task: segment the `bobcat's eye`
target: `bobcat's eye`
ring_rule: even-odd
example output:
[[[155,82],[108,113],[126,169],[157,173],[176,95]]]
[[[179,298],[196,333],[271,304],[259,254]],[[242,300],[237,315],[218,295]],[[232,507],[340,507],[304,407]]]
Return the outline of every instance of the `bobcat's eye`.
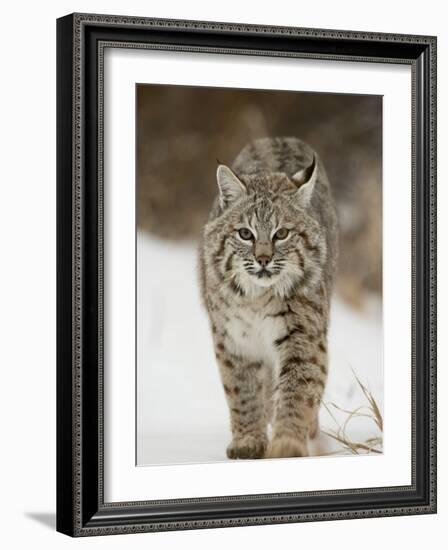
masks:
[[[251,231],[247,228],[243,227],[244,228],[240,228],[238,232],[240,237],[244,240],[251,240],[253,237],[253,235]]]
[[[281,228],[277,230],[274,236],[275,239],[280,240],[284,240],[289,234],[289,230],[286,228]]]

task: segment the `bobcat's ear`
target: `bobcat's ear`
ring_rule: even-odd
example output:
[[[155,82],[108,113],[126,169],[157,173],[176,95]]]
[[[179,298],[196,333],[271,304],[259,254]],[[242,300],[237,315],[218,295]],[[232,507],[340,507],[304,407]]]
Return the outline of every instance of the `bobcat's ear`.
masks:
[[[315,155],[313,152],[313,158],[311,164],[295,173],[292,177],[292,180],[296,183],[299,188],[295,194],[295,200],[298,205],[305,207],[309,206],[313,193],[317,177],[317,164]]]
[[[225,207],[240,197],[244,193],[246,193],[246,188],[244,185],[231,169],[225,165],[220,164],[217,169],[217,181],[220,193],[220,201],[222,206]]]

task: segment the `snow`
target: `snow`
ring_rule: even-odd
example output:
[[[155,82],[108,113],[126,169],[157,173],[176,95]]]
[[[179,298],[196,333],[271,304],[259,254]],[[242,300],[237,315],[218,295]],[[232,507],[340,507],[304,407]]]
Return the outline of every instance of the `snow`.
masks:
[[[137,461],[138,465],[227,461],[225,450],[230,440],[228,411],[214,356],[208,320],[200,299],[197,274],[197,250],[195,244],[163,241],[139,231],[137,238]],[[352,309],[336,297],[332,306],[329,336],[330,367],[324,402],[328,408],[321,407],[320,417],[321,431],[333,432],[349,416],[333,406],[352,411],[368,403],[354,376],[353,371],[374,396],[381,410],[383,405],[382,336],[381,304],[379,298],[372,298],[363,312]],[[378,435],[378,430],[371,418],[361,417],[350,420],[347,432],[352,440],[361,442]],[[344,452],[343,446],[322,433],[312,445],[312,454],[319,455]]]

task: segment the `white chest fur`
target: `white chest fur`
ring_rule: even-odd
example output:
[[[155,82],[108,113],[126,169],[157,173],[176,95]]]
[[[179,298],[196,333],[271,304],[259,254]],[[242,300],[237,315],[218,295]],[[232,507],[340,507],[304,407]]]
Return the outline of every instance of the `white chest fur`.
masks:
[[[276,361],[276,350],[273,341],[284,333],[284,320],[280,317],[274,317],[249,309],[237,309],[228,313],[229,319],[226,324],[227,340],[227,345],[233,353],[254,361],[263,360],[269,363],[273,366]]]

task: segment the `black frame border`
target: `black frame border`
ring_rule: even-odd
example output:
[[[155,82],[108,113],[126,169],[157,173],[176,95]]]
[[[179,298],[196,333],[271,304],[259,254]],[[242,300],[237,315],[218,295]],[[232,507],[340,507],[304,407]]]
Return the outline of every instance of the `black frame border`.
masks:
[[[73,14],[57,20],[57,391],[57,531],[73,536],[80,536],[294,522],[431,513],[436,513],[436,37],[192,21],[185,21],[88,14]],[[413,469],[411,486],[364,489],[137,502],[105,503],[103,495],[102,401],[103,397],[102,331],[103,319],[103,157],[103,56],[105,47],[138,48],[228,54],[259,55],[354,61],[409,64],[412,68],[412,273]]]

